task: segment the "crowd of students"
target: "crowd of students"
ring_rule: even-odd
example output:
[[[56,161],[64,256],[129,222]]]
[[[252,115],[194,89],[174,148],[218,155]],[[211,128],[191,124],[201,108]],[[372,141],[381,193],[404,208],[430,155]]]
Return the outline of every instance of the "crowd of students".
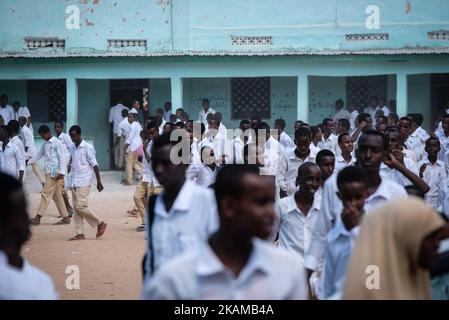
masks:
[[[276,118],[273,128],[258,117],[241,120],[239,130],[226,130],[220,113],[211,108],[205,98],[197,120],[193,120],[180,108],[172,115],[170,102],[142,121],[139,102],[134,102],[131,110],[120,104],[112,107],[109,119],[113,126],[115,166],[125,168],[122,181],[126,185],[134,184],[134,170],[138,180],[133,199],[134,208],[127,213],[142,220],[136,231],[144,231],[148,249],[143,262],[144,281],[142,299],[430,299],[430,271],[435,262],[440,241],[449,237],[449,113],[449,106],[434,132],[427,133],[422,127],[423,117],[419,113],[400,117],[392,112],[383,99],[373,99],[361,114],[353,104],[346,111],[342,99],[335,102],[336,114],[313,126],[299,120],[295,121],[293,139],[285,132],[286,120]],[[93,146],[82,140],[80,126],[69,128],[70,141],[62,131],[62,123],[57,123],[54,138],[47,126],[41,126],[38,132],[45,142],[39,152],[21,157],[22,153],[13,141],[14,133],[22,132],[22,141],[29,140],[27,130],[18,130],[13,120],[0,128],[1,152],[0,169],[22,182],[26,165],[45,157],[45,175],[40,208],[30,223],[38,225],[52,198],[57,205],[61,218],[58,224],[70,223],[69,201],[62,195],[69,179],[72,192],[76,235],[70,240],[84,240],[83,219],[98,229],[97,238],[104,233],[107,225],[88,209],[87,203],[93,172],[96,176],[98,192],[103,189]],[[24,241],[22,237],[9,249],[6,238],[11,232],[1,232],[0,252],[17,256]],[[373,267],[380,271],[372,286],[367,285],[367,277]],[[9,211],[0,218],[15,224]],[[10,206],[16,205],[12,190],[8,194]],[[20,117],[18,123],[21,128],[28,125],[26,118]]]

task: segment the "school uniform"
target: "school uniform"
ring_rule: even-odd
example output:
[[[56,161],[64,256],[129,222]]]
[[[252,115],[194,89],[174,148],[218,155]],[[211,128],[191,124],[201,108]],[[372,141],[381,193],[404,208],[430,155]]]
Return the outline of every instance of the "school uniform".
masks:
[[[17,146],[19,150],[23,160],[25,161],[26,157],[27,157],[24,144],[23,143],[21,139],[17,135],[10,138],[10,143],[11,143]]]
[[[110,108],[109,115],[109,123],[113,123],[113,146],[118,146],[113,148],[114,160],[114,164],[119,167],[120,154],[119,141],[119,136],[118,136],[120,129],[120,123],[127,118],[123,118],[122,113],[123,110],[130,110],[122,104],[118,104]]]
[[[350,133],[352,134],[356,129],[356,120],[359,114],[360,113],[356,110],[355,110],[350,113],[349,123],[350,121]]]
[[[334,173],[338,174],[341,170],[348,166],[352,166],[355,165],[356,161],[356,158],[352,156],[351,155],[351,160],[348,162],[344,159],[342,155],[340,155],[335,158],[335,160]]]
[[[449,220],[449,178],[447,178],[439,182],[438,188],[437,209],[437,211],[442,212]]]
[[[374,108],[370,106],[363,108],[363,113],[367,113],[371,116],[373,124],[374,127],[375,121],[375,113],[377,108],[378,107]]]
[[[41,201],[38,210],[37,215],[42,216],[44,215],[50,203],[51,199],[53,199],[61,217],[67,217],[68,215],[62,194],[56,178],[57,174],[66,175],[66,160],[63,153],[61,141],[53,136],[52,138],[44,142],[39,150],[34,157],[29,160],[28,164],[36,163],[38,161],[42,158],[44,158],[45,180],[44,186],[41,192]]]
[[[333,120],[335,124],[339,119],[345,119],[349,120],[350,119],[350,115],[349,111],[344,108],[343,108],[339,110],[338,110],[334,116]]]
[[[128,184],[132,184],[133,178],[133,168],[140,177],[142,170],[142,164],[138,160],[138,156],[134,152],[142,145],[142,141],[140,135],[142,128],[139,122],[135,121],[131,123],[130,128],[129,134],[126,139],[125,143],[129,145],[126,151],[125,160],[126,158],[126,178]]]
[[[118,146],[118,154],[119,152],[118,158],[118,162],[117,164],[119,168],[123,168],[125,163],[125,151],[124,149],[126,138],[129,134],[131,124],[129,122],[127,117],[120,122],[119,126],[119,130],[117,135],[117,139],[119,139]]]
[[[237,276],[223,264],[206,241],[201,241],[196,249],[172,260],[157,272],[154,277],[146,281],[142,293],[142,299],[175,300],[299,300],[307,299],[308,295],[306,274],[302,264],[297,257],[262,240],[254,239],[252,251],[246,264]]]
[[[17,146],[9,141],[3,151],[3,144],[4,143],[0,142],[0,172],[10,175],[14,177],[19,178],[19,171],[25,171],[25,162],[23,158],[22,154]]]
[[[415,130],[408,138],[405,143],[407,149],[412,150],[415,152],[417,158],[417,162],[420,162],[425,156],[425,149],[424,151],[425,145],[425,140],[423,140],[421,136],[417,130]]]
[[[214,151],[215,159],[219,161],[219,163],[222,163],[223,158],[222,160],[223,155],[227,156],[226,140],[224,138],[221,134],[222,133],[216,132],[215,136],[209,135],[203,143],[203,140],[199,146],[198,145],[200,154],[201,152],[201,148],[207,146],[211,147]]]
[[[18,112],[14,111],[14,120],[16,120],[18,121],[20,117],[25,117],[27,120],[28,122],[28,118],[31,117],[30,111],[29,111],[28,107],[24,106],[20,106],[22,107],[19,107]],[[30,126],[26,125],[32,132],[34,131],[31,121],[29,125]]]
[[[271,136],[265,143],[264,148],[264,174],[276,176],[279,167],[279,163],[281,156],[285,152],[283,148],[276,139]]]
[[[295,182],[298,175],[298,169],[303,163],[308,162],[315,162],[316,155],[311,149],[309,156],[303,160],[298,158],[295,153],[295,149],[291,149],[282,153],[279,163],[278,170],[276,174],[276,180],[281,190],[285,191],[289,196],[295,192],[296,188]]]
[[[324,138],[324,134],[322,140],[318,145],[321,150],[326,149],[331,151],[335,154],[334,155],[336,154],[336,150],[338,146],[338,138],[336,135],[332,134],[326,139]]]
[[[4,124],[7,125],[10,120],[14,120],[14,111],[13,107],[7,104],[5,107],[0,106],[0,115],[4,120]]]
[[[25,125],[21,128],[21,138],[26,149],[26,153],[25,164],[30,159],[36,154],[36,150],[34,140],[34,136],[30,128]],[[45,184],[45,177],[42,172],[38,164],[36,163],[32,163],[31,166],[34,173],[38,179],[41,184]]]
[[[71,151],[70,151],[73,145],[73,142],[68,134],[67,134],[63,132],[57,137],[61,142],[62,148],[66,164],[66,169],[67,171],[67,167],[70,162],[71,155]],[[68,210],[72,211],[69,200],[68,195],[66,191],[66,185],[65,180],[69,179],[65,175],[64,179],[60,179],[58,182],[59,186],[61,190],[61,193],[64,199]]]
[[[94,166],[98,166],[96,158],[96,153],[94,147],[88,143],[83,139],[78,147],[74,144],[71,147],[70,151],[72,159],[71,168],[72,166],[72,193],[75,209],[74,215],[75,231],[77,235],[84,234],[84,227],[83,229],[84,220],[93,228],[98,226],[101,222],[98,218],[88,207],[88,199],[91,187],[93,171]]]
[[[438,195],[438,186],[441,182],[447,178],[446,168],[444,162],[437,160],[433,166],[428,159],[427,157],[425,160],[421,161],[418,165],[419,169],[420,167],[425,164],[427,165],[424,171],[423,175],[423,179],[431,189],[426,193],[425,198],[428,205],[436,209],[437,209]]]
[[[446,162],[445,160],[445,156],[446,154],[449,150],[449,136],[446,136],[443,131],[437,136],[440,141],[441,149],[439,153],[438,154],[438,160],[440,160]]]
[[[292,148],[296,148],[296,147],[293,141],[289,135],[287,133],[283,132],[280,135],[279,139],[279,143],[284,149],[284,150]]]
[[[396,169],[391,168],[389,167],[384,163],[382,163],[380,167],[380,175],[383,177],[396,182],[404,187],[406,186],[413,185],[413,183],[400,172]],[[416,175],[419,176],[419,169],[416,163],[411,160],[408,158],[404,157],[403,159],[405,167]]]
[[[206,188],[210,186],[211,184],[215,183],[216,176],[220,166],[216,166],[214,170],[204,163],[198,164],[190,164],[186,172],[187,179],[194,181],[196,185],[198,185]]]
[[[199,119],[198,121],[202,122],[205,126],[207,130],[208,127],[207,116],[208,114],[212,114],[212,115],[216,113],[216,112],[213,108],[209,107],[208,111],[206,113],[203,108],[199,113]]]
[[[248,135],[248,139],[246,144],[242,140],[240,136],[238,136],[233,139],[232,144],[232,163],[237,164],[242,164],[244,163],[244,159],[243,152],[245,145],[251,143],[252,143],[252,137]]]
[[[390,111],[389,107],[385,105],[386,106],[377,106],[374,113],[374,114],[378,113],[376,112],[380,110],[384,113],[382,114],[387,117],[390,113]]]

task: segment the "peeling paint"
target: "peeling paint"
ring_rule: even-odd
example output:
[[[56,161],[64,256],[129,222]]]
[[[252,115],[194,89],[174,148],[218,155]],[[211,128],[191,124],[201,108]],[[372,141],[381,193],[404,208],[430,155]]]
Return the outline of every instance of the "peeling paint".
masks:
[[[406,6],[406,14],[409,14],[410,13],[412,8],[411,6],[411,2],[409,1],[407,1]]]
[[[93,3],[95,5],[100,3],[100,0],[94,0]]]
[[[87,20],[89,19],[85,18],[86,25],[87,27],[94,26],[94,23],[93,23]]]

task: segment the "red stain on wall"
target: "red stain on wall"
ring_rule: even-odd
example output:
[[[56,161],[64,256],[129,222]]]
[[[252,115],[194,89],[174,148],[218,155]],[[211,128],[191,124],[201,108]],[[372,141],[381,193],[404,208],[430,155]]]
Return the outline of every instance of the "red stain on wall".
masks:
[[[411,2],[409,1],[407,1],[406,6],[406,13],[408,14],[410,13],[412,8],[411,7]]]
[[[85,20],[86,24],[87,27],[92,26],[94,26],[94,23],[88,21],[87,17]]]

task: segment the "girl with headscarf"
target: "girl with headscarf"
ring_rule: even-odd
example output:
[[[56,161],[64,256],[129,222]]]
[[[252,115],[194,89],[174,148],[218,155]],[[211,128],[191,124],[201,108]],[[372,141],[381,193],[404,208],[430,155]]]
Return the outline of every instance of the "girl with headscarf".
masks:
[[[430,299],[430,280],[429,271],[436,260],[440,239],[445,224],[442,218],[431,208],[426,205],[421,199],[411,198],[391,201],[374,210],[364,217],[361,228],[347,273],[343,299]]]

